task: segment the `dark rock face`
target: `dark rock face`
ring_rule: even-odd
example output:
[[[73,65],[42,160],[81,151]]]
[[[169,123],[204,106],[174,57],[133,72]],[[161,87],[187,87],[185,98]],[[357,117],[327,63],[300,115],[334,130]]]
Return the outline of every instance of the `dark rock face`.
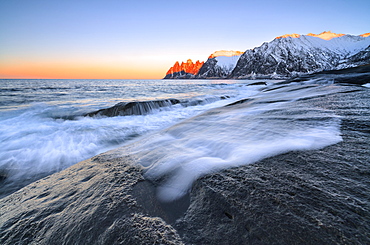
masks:
[[[103,116],[112,117],[116,116],[139,115],[144,115],[150,113],[152,110],[157,109],[163,107],[167,107],[176,104],[180,103],[180,101],[176,99],[168,99],[166,100],[149,101],[133,102],[123,102],[119,103],[112,107],[106,109],[102,109],[94,112],[88,113],[84,116]]]

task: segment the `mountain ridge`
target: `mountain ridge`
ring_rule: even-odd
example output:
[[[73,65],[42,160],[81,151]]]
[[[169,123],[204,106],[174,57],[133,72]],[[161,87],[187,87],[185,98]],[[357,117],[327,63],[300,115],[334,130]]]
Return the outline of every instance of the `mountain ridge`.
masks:
[[[165,79],[177,79],[181,78],[204,79],[210,78],[215,79],[219,78],[226,79],[251,79],[260,78],[283,79],[328,70],[332,70],[341,69],[363,65],[370,63],[370,33],[366,33],[359,35],[339,34],[329,31],[318,34],[314,34],[310,33],[306,35],[294,34],[288,34],[277,37],[269,42],[265,42],[260,46],[252,49],[248,49],[244,52],[238,51],[227,51],[223,50],[215,52],[209,56],[208,60],[201,65],[196,73],[189,74],[185,72],[171,73],[170,69],[166,75]]]

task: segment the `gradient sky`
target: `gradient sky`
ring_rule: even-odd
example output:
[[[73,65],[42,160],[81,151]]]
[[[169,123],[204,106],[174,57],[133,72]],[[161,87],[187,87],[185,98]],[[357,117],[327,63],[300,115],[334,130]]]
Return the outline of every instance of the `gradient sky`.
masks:
[[[189,59],[205,61],[210,54],[217,50],[238,50],[242,51],[259,46],[264,42],[273,40],[277,36],[289,33],[320,33],[324,31],[357,35],[370,32],[370,0],[327,0],[287,1],[269,0],[265,1],[231,0],[185,0],[181,1],[173,0],[164,1],[160,0],[20,0],[0,0],[0,78],[43,78],[132,79],[160,79],[176,61],[185,61]]]

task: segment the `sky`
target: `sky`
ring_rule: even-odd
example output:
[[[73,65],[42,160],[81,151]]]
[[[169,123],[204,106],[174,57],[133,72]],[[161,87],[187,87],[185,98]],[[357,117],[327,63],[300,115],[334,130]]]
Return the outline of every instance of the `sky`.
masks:
[[[357,35],[370,32],[370,0],[310,0],[305,1],[275,0],[256,1],[242,0],[166,0],[0,0],[0,78],[61,79],[161,79],[172,65],[177,61],[181,62],[188,59],[206,61],[209,55],[218,50],[232,50],[243,51],[256,47],[281,35],[293,33],[303,34],[312,33],[318,34],[324,31]]]

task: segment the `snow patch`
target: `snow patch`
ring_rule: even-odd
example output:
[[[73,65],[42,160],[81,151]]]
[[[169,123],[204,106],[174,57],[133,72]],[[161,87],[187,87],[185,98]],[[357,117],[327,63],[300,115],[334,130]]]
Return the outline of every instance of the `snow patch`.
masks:
[[[236,56],[232,56],[230,57],[224,56],[219,56],[215,58],[217,60],[217,64],[216,65],[220,67],[224,70],[229,73],[230,72],[234,69],[240,57],[240,55]]]

